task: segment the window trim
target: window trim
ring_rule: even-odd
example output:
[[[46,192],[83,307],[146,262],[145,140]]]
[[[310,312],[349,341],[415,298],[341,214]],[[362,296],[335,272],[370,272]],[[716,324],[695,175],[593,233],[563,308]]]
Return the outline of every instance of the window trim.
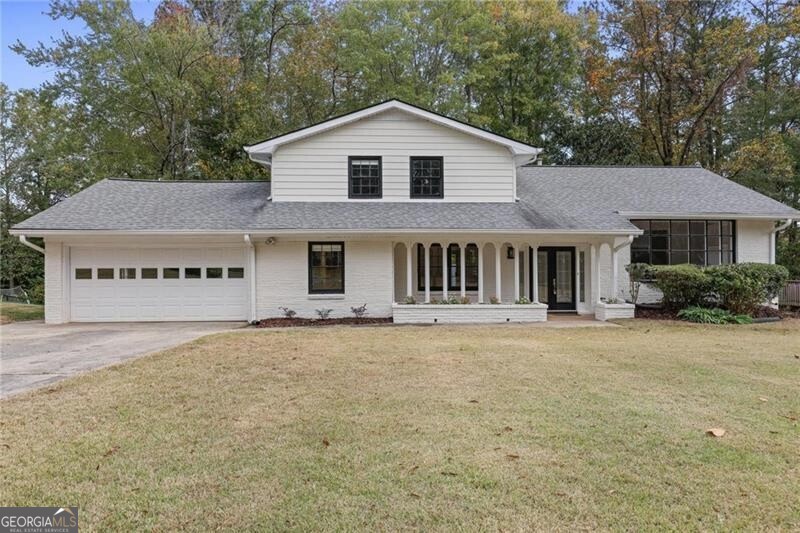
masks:
[[[308,281],[307,290],[309,295],[316,294],[345,294],[346,279],[345,260],[345,241],[309,241],[308,244],[307,267],[308,275]],[[312,289],[312,249],[314,245],[341,245],[342,260],[341,262],[342,280],[341,289]]]
[[[382,156],[348,156],[347,168],[348,182],[348,199],[382,199]],[[355,195],[353,191],[352,160],[359,160],[357,159],[374,160],[378,160],[378,169],[379,173],[378,178],[378,184],[379,192],[374,195],[365,195],[363,194]]]
[[[708,263],[708,255],[710,251],[708,243],[708,222],[720,222],[720,238],[729,234],[722,234],[721,228],[723,222],[729,222],[731,225],[731,250],[730,248],[731,259],[730,263],[723,263],[720,257],[720,264],[737,264],[737,249],[738,243],[737,224],[737,220],[725,218],[711,218],[703,219],[693,218],[689,219],[681,218],[630,218],[630,222],[635,225],[638,222],[646,222],[652,226],[652,222],[667,222],[669,229],[667,234],[668,244],[665,250],[657,250],[666,252],[669,262],[665,265],[682,264],[696,264],[691,262],[691,253],[698,251],[691,248],[691,237],[698,235],[691,232],[691,222],[703,222],[704,226],[704,232],[703,236],[705,241],[705,260],[703,265],[696,266],[717,266]],[[673,235],[672,230],[672,226],[673,222],[687,222],[689,227],[688,232],[685,236],[688,240],[688,248],[685,250],[677,250],[677,252],[687,252],[689,260],[688,263],[672,263],[672,254],[673,252],[671,240]],[[652,244],[652,228],[650,231],[647,251],[650,261],[648,264],[652,264],[652,255],[653,251]],[[634,253],[632,241],[630,250],[632,262]],[[719,253],[723,252],[721,241]]]
[[[409,197],[412,199],[444,199],[444,167],[443,156],[410,156],[409,161]],[[413,189],[413,182],[414,178],[413,173],[413,164],[415,160],[440,160],[441,178],[440,190],[438,195],[428,195],[414,194]]]

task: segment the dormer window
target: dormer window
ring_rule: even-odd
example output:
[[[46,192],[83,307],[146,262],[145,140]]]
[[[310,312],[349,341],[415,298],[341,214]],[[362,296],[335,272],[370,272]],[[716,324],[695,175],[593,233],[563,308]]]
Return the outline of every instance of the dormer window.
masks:
[[[378,156],[352,156],[348,158],[349,174],[349,198],[353,199],[364,198],[382,198],[382,158]]]
[[[410,198],[443,198],[443,157],[410,157],[410,171],[411,175],[410,184]]]

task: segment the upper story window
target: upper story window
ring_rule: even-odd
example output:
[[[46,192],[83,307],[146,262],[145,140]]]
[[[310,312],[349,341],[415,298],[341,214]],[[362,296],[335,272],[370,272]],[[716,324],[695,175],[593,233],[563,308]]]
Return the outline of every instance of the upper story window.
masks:
[[[410,157],[410,198],[443,198],[443,157]]]
[[[349,172],[349,198],[382,198],[382,158],[377,156],[368,156],[362,157],[352,156],[348,158]]]
[[[633,224],[643,230],[644,234],[635,238],[631,245],[631,262],[658,265],[682,264],[689,263],[701,266],[735,263],[735,223],[731,220],[631,220]]]

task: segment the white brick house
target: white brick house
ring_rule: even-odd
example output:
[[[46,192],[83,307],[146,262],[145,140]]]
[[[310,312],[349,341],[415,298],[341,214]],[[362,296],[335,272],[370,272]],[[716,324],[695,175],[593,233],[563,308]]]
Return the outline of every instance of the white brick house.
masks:
[[[393,316],[397,322],[545,321],[549,311],[594,314],[600,319],[631,315],[633,307],[623,303],[628,291],[624,266],[630,262],[718,264],[732,262],[774,262],[775,226],[800,217],[797,211],[698,167],[553,167],[536,165],[539,149],[395,100],[390,101],[244,148],[255,163],[271,167],[271,182],[105,180],[12,228],[13,235],[45,238],[46,322],[87,321],[252,320],[280,315],[279,306],[293,309],[301,316],[314,316],[316,308],[333,308],[332,316],[349,316],[351,307],[366,303],[371,316]],[[454,298],[468,303],[438,306],[435,302]]]

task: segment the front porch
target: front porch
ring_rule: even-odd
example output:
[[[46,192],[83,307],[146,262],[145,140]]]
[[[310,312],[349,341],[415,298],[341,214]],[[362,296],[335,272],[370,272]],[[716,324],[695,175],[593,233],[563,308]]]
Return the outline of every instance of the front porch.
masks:
[[[625,291],[621,290],[620,275],[629,260],[629,237],[576,235],[542,236],[531,238],[478,239],[425,238],[393,243],[394,291],[393,315],[395,323],[470,323],[543,322],[555,313],[567,313],[593,317],[598,320],[633,317],[633,306],[624,302]]]

